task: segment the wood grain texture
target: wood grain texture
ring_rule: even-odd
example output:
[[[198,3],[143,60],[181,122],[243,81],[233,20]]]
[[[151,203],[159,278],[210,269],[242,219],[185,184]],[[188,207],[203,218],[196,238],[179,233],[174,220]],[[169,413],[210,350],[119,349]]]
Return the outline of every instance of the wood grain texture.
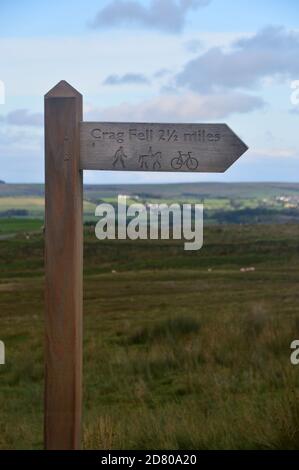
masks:
[[[248,148],[236,134],[225,124],[166,124],[144,123],[118,123],[82,122],[80,136],[81,146],[80,163],[81,169],[131,171],[225,172]]]
[[[79,131],[79,123],[82,119],[82,96],[66,82],[62,81],[45,96],[45,267],[45,294],[46,306],[45,327],[46,331],[45,352],[45,416],[44,425],[46,449],[79,449],[81,432],[82,354],[82,274],[83,269],[82,254],[83,247],[82,222],[82,172],[79,167],[80,140]]]

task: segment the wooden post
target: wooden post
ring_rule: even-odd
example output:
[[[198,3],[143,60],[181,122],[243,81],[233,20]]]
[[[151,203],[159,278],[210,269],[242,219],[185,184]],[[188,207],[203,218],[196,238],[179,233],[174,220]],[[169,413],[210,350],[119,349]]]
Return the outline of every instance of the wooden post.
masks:
[[[81,437],[82,379],[82,262],[83,242],[82,211],[83,198],[82,193],[82,172],[79,168],[80,150],[79,124],[82,119],[82,95],[66,82],[61,81],[45,95],[45,267],[46,335],[45,358],[45,413],[44,428],[46,449],[79,449]]]

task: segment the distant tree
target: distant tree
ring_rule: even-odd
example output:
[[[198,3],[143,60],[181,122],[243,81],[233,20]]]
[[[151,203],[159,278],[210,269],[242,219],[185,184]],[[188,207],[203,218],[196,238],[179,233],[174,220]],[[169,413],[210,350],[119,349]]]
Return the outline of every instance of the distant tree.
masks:
[[[4,211],[0,212],[0,217],[25,217],[29,215],[29,214],[28,210],[22,209],[11,209]]]

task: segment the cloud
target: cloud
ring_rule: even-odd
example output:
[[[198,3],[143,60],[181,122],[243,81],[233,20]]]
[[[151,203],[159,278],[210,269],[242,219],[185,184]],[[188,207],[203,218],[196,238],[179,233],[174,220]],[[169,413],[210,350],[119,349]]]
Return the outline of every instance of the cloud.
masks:
[[[26,109],[17,109],[10,112],[5,116],[0,116],[0,120],[6,123],[11,125],[22,126],[30,126],[39,127],[43,125],[43,113],[31,113]]]
[[[120,75],[110,75],[104,80],[103,84],[106,85],[147,85],[150,83],[147,77],[146,78],[143,74],[133,73],[126,73],[128,74]]]
[[[185,25],[187,14],[191,11],[210,4],[210,0],[151,0],[147,7],[143,5],[138,0],[112,0],[108,5],[101,9],[90,23],[91,28],[103,28],[119,26],[138,26],[170,33],[174,33],[182,31]]]
[[[262,157],[271,158],[286,159],[293,158],[297,158],[299,157],[299,153],[297,148],[293,147],[269,147],[264,148],[254,148],[256,149],[250,151],[250,156],[258,158],[258,159]]]
[[[185,48],[188,52],[195,53],[199,52],[199,51],[203,46],[203,42],[197,39],[190,39],[183,44]]]
[[[133,103],[123,102],[118,105],[100,108],[85,105],[85,120],[93,120],[132,121],[132,116],[135,121],[171,121],[171,122],[209,120],[222,119],[234,113],[248,113],[263,108],[266,104],[260,97],[239,92],[233,92],[222,93],[201,94],[190,92],[162,94],[149,99]],[[43,125],[44,119],[42,113],[32,113],[26,109],[17,109],[5,115],[0,116],[0,123],[8,125],[7,129],[19,128],[34,127],[38,133]],[[24,134],[19,134],[23,138]]]
[[[162,68],[158,70],[153,74],[154,78],[165,78],[163,77],[168,76],[172,74],[171,70],[170,70],[166,68]]]
[[[168,121],[172,122],[191,121],[222,119],[234,113],[247,113],[262,108],[265,104],[261,98],[243,93],[229,92],[225,94],[221,94],[201,95],[190,92],[181,95],[175,94],[161,95],[157,97],[133,104],[125,103],[115,106],[106,108],[90,110],[87,114],[87,119],[90,120],[132,121],[132,116],[135,121]]]
[[[299,72],[299,32],[288,31],[281,27],[272,27],[264,29],[252,36],[234,42],[230,50],[226,51],[219,47],[212,48],[187,63],[182,71],[177,75],[176,80],[177,85],[186,86],[194,91],[208,91],[228,88],[251,89],[270,79],[280,79],[297,76]]]

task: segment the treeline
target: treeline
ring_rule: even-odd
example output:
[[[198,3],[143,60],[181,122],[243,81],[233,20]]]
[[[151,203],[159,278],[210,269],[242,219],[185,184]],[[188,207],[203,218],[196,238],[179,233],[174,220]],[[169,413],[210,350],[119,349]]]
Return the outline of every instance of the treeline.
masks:
[[[259,207],[255,208],[248,208],[232,210],[205,210],[204,215],[204,220],[216,223],[234,223],[238,224],[243,223],[272,223],[295,222],[299,222],[299,209],[295,208],[284,208],[283,210],[268,208]]]

